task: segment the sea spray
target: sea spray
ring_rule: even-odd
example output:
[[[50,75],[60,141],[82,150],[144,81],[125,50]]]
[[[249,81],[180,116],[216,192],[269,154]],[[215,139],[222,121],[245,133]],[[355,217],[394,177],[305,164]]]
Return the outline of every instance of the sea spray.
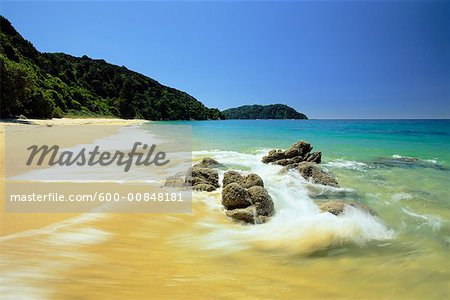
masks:
[[[390,239],[394,237],[394,232],[390,230],[377,218],[351,207],[347,208],[342,215],[338,216],[327,213],[321,213],[318,207],[308,195],[308,182],[294,172],[279,174],[281,166],[268,165],[261,163],[261,152],[251,154],[228,151],[203,151],[194,153],[194,157],[205,156],[210,156],[224,164],[233,166],[240,165],[242,170],[256,173],[263,178],[265,185],[275,204],[275,214],[268,223],[248,226],[232,223],[207,223],[216,219],[202,220],[201,225],[208,228],[208,232],[198,238],[204,248],[220,250],[227,252],[239,250],[252,247],[263,250],[285,251],[292,254],[309,253],[328,248],[350,243],[362,245],[371,240],[379,240]],[[215,203],[219,202],[219,194],[215,194]]]

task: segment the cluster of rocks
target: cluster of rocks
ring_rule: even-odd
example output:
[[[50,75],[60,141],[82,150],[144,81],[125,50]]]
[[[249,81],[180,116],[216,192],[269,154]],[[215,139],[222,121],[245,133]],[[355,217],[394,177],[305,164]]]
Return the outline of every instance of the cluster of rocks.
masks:
[[[270,195],[264,187],[264,183],[261,177],[254,173],[244,175],[236,171],[226,171],[222,181],[222,202],[227,216],[236,221],[251,224],[259,224],[267,222],[274,213],[274,204]],[[321,152],[311,152],[312,148],[310,144],[300,140],[285,151],[279,150],[272,150],[261,160],[265,163],[271,163],[283,166],[282,173],[292,170],[298,171],[301,176],[316,184],[338,187],[338,182],[333,177],[318,166],[321,161]],[[190,188],[194,190],[211,192],[220,187],[218,169],[226,167],[213,159],[207,157],[186,171],[167,178],[165,186],[185,188]],[[376,215],[375,211],[368,207],[352,201],[346,201],[335,199],[318,203],[320,210],[337,216],[343,213],[346,207],[350,206],[372,215]]]
[[[300,163],[301,162],[306,162],[321,163],[321,152],[310,152],[313,148],[309,143],[302,141],[298,141],[285,151],[277,149],[271,150],[268,155],[263,157],[262,162],[267,163],[273,163],[279,165],[286,166]]]
[[[292,145],[288,150],[271,150],[268,154],[262,158],[262,163],[271,163],[284,166],[281,172],[285,172],[291,169],[295,169],[299,172],[301,176],[308,180],[311,180],[313,183],[330,186],[337,187],[338,183],[333,177],[319,167],[318,164],[321,163],[321,152],[311,152],[313,148],[310,144],[304,141],[298,141]]]
[[[285,151],[275,149],[270,151],[267,156],[263,156],[262,163],[271,163],[284,166],[280,172],[283,174],[290,170],[296,170],[304,178],[311,181],[312,183],[317,184],[334,187],[339,187],[338,181],[321,168],[318,166],[321,162],[321,152],[311,152],[313,148],[310,144],[304,141],[298,141]],[[352,201],[346,201],[333,199],[319,203],[320,210],[323,212],[328,212],[337,215],[341,214],[346,206],[351,206],[372,215],[376,215],[375,211],[366,206],[357,203]]]
[[[244,176],[235,171],[229,171],[224,174],[224,177],[222,183],[223,187],[222,194],[222,204],[226,210],[226,215],[237,221],[254,224],[266,223],[274,213],[274,205],[271,197],[265,188],[261,177],[253,173]]]
[[[211,158],[204,158],[201,162],[188,169],[187,171],[177,173],[176,175],[167,178],[164,186],[167,187],[190,188],[194,190],[201,191],[206,191],[210,192],[215,190],[220,187],[219,182],[219,178],[218,171],[215,169],[224,166],[215,160]]]

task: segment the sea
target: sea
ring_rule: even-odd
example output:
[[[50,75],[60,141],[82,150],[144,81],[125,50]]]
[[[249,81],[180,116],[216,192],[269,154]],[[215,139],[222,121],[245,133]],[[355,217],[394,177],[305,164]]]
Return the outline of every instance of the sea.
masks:
[[[10,299],[237,299],[448,299],[450,294],[450,120],[227,120],[211,121],[151,122],[136,128],[157,136],[161,126],[176,132],[178,125],[192,129],[192,158],[194,162],[210,157],[225,165],[226,169],[219,170],[219,179],[227,169],[260,175],[275,205],[275,214],[268,223],[255,225],[238,224],[225,217],[221,203],[221,189],[214,192],[194,192],[192,213],[166,214],[129,214],[87,213],[41,229],[18,233],[0,238],[2,253],[0,276],[0,294]],[[261,163],[261,158],[272,149],[286,149],[296,141],[308,141],[322,156],[321,167],[340,182],[338,188],[321,186],[304,179],[296,171],[280,174],[280,166]],[[339,216],[321,212],[317,203],[329,200],[353,201],[368,206],[378,214],[373,216],[357,209],[349,209]]]

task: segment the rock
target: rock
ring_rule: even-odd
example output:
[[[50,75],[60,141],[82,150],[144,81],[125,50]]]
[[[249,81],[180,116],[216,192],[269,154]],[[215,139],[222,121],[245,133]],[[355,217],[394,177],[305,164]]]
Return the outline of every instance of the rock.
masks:
[[[319,205],[320,210],[323,212],[328,212],[338,216],[338,215],[342,214],[346,206],[351,206],[355,208],[359,209],[373,216],[376,216],[377,214],[375,211],[368,207],[364,205],[353,202],[345,202],[341,200],[334,200],[326,202],[325,202]]]
[[[201,184],[195,184],[197,185],[193,186],[193,190],[200,191],[204,191],[211,192],[217,189],[213,186],[209,184],[203,183],[199,183]]]
[[[317,163],[317,164],[321,162],[321,152],[316,152],[310,153],[313,148],[309,143],[302,141],[298,141],[292,145],[286,151],[278,150],[271,150],[268,155],[263,157],[262,162],[265,163],[272,163],[283,166],[287,166],[305,161]]]
[[[314,152],[307,155],[306,160],[308,162],[313,162],[317,164],[320,164],[321,162],[321,152]]]
[[[288,158],[292,158],[297,156],[301,156],[303,157],[312,150],[312,148],[310,144],[306,142],[302,141],[297,141],[299,142],[294,143],[289,149],[285,151],[285,156]]]
[[[195,168],[217,168],[224,167],[224,165],[209,157],[204,157],[201,162],[198,163],[193,166]]]
[[[223,189],[224,188],[229,184],[234,182],[236,183],[240,183],[243,181],[243,177],[239,172],[235,171],[229,171],[225,172],[222,182]]]
[[[296,168],[302,176],[303,177],[308,180],[311,179],[313,183],[320,184],[328,186],[338,187],[338,182],[332,177],[320,168],[317,164],[310,162],[302,162],[298,164]]]
[[[284,152],[281,150],[271,150],[268,154],[268,155],[263,157],[262,162],[267,163],[273,162],[281,159],[285,159],[286,158]]]
[[[195,167],[197,168],[190,168],[187,173],[185,180],[185,185],[191,186],[195,189],[196,186],[202,184],[210,185],[211,186],[215,189],[219,187],[219,178],[217,170],[206,168],[199,168]],[[206,186],[202,186],[203,189]],[[208,190],[210,189],[208,186]]]
[[[257,224],[267,222],[274,213],[274,205],[272,199],[269,194],[264,188],[264,183],[262,179],[259,175],[252,173],[246,176],[242,176],[239,172],[233,171],[229,171],[224,174],[222,196],[222,203],[226,209],[226,214],[235,220],[253,224]]]
[[[232,183],[237,183],[241,185],[242,187],[247,188],[254,186],[259,186],[264,187],[263,181],[260,176],[254,173],[249,174],[246,176],[242,176],[239,172],[233,171],[229,171],[225,173],[222,182],[223,189],[224,188],[229,184]]]
[[[420,160],[416,158],[410,157],[394,157],[388,158],[384,157],[380,157],[373,161],[368,162],[378,167],[412,168],[429,168],[446,171],[450,170],[448,167],[445,167],[435,162],[428,161],[424,160]]]
[[[274,210],[274,205],[271,197],[267,191],[263,187],[259,186],[252,186],[247,190],[250,196],[251,201],[256,208],[257,214],[260,215],[269,216],[273,214]]]
[[[233,219],[238,221],[242,221],[248,223],[255,223],[256,215],[256,208],[253,206],[249,206],[246,208],[244,208],[229,210],[226,211],[225,214]]]
[[[183,176],[179,175],[176,175],[167,177],[165,182],[164,187],[178,187],[180,188],[185,186],[185,180]]]
[[[262,178],[258,175],[254,173],[250,173],[242,179],[241,184],[244,188],[248,188],[256,186],[263,187],[264,187],[264,184]]]
[[[224,187],[222,193],[222,202],[223,206],[227,209],[245,208],[251,205],[251,200],[248,191],[239,184],[235,182],[233,182]]]
[[[231,218],[236,221],[240,221],[251,224],[261,224],[266,222],[271,219],[270,218],[266,216],[258,216],[256,213],[256,209],[254,206],[250,206],[246,208],[245,208],[230,210],[228,210],[225,212],[227,216]]]

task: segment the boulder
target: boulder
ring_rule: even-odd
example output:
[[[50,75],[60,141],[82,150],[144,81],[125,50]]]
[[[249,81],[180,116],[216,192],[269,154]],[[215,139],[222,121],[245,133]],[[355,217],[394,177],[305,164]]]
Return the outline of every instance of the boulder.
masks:
[[[201,162],[198,163],[193,166],[195,168],[219,168],[224,167],[224,165],[213,159],[209,157],[204,157]]]
[[[268,155],[263,157],[262,161],[265,163],[267,163],[274,162],[278,160],[285,159],[286,157],[283,151],[281,150],[271,150],[268,154]]]
[[[263,157],[262,160],[263,163],[271,163],[283,166],[287,166],[305,161],[312,162],[317,164],[321,162],[321,152],[316,152],[310,153],[313,148],[309,143],[302,141],[298,141],[292,145],[286,151],[278,150],[271,150],[268,155]]]
[[[206,168],[200,168],[194,167],[196,168],[190,168],[187,173],[185,180],[185,185],[191,186],[195,189],[196,185],[204,184],[212,186],[215,189],[219,187],[219,178],[217,170]],[[212,189],[209,186],[207,189],[208,190]],[[205,189],[205,186],[200,187]]]
[[[239,208],[245,208],[251,205],[251,200],[249,194],[247,190],[237,183],[234,182],[229,184],[223,189],[222,194],[222,204],[227,210]]]
[[[274,213],[274,205],[272,199],[269,194],[264,188],[264,184],[262,178],[258,175],[253,173],[243,176],[238,172],[234,171],[229,171],[224,174],[222,196],[222,203],[226,210],[226,215],[237,221],[242,221],[247,223],[256,224],[267,222]]]
[[[256,209],[254,206],[250,206],[246,208],[245,208],[230,210],[228,210],[225,212],[227,216],[231,218],[236,221],[239,221],[251,224],[261,224],[266,222],[271,219],[270,218],[266,216],[257,215],[256,213]]]
[[[240,184],[245,188],[248,188],[256,186],[263,187],[264,187],[264,184],[262,178],[258,175],[254,173],[251,173],[244,177],[243,178]]]
[[[185,186],[185,180],[183,176],[179,175],[173,175],[175,176],[171,176],[167,177],[165,182],[164,187],[175,187],[180,188]]]
[[[321,162],[321,152],[315,152],[308,154],[305,158],[305,160],[308,162],[313,162],[317,164],[320,164]]]
[[[285,151],[285,156],[288,158],[292,158],[298,156],[304,157],[304,156],[312,150],[312,148],[310,144],[306,142],[302,141],[297,141],[299,142],[294,143],[289,149]]]
[[[256,211],[258,215],[269,216],[273,214],[274,210],[274,205],[271,197],[267,191],[263,187],[259,186],[252,186],[247,190],[249,194],[252,204],[256,207]]]
[[[340,200],[331,200],[333,201],[328,201],[320,204],[319,207],[322,212],[328,212],[333,214],[337,216],[343,213],[344,210],[346,206],[351,206],[373,216],[376,216],[377,214],[374,210],[364,205],[353,202],[344,201]]]
[[[211,192],[217,189],[216,188],[216,187],[209,184],[204,183],[200,183],[193,186],[193,190],[198,191],[204,191]]]
[[[243,181],[243,177],[239,172],[235,171],[228,171],[226,172],[225,173],[222,182],[222,187],[224,188],[229,184],[234,182],[235,183],[240,183]]]
[[[251,173],[246,176],[241,175],[239,172],[235,171],[227,171],[224,175],[222,182],[222,185],[224,189],[228,184],[233,183],[237,183],[241,185],[241,186],[245,188],[249,188],[253,186],[259,186],[264,187],[264,184],[262,178],[258,175],[254,173]]]
[[[299,172],[301,176],[308,180],[310,180],[314,183],[329,186],[338,187],[338,183],[335,179],[320,168],[316,163],[308,162],[300,162],[296,167],[296,168]]]

